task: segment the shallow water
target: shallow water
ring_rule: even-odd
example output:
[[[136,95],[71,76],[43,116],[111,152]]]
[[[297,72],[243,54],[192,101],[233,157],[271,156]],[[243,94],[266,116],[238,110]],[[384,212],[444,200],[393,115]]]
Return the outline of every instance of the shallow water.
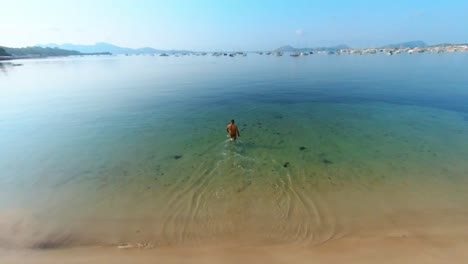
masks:
[[[223,242],[252,245],[281,244],[316,245],[356,234],[427,235],[440,228],[463,226],[468,219],[466,184],[468,171],[468,77],[465,73],[468,54],[424,54],[393,56],[310,56],[305,58],[273,57],[252,54],[246,57],[110,57],[25,60],[21,67],[4,67],[0,75],[0,247],[50,248],[83,245],[111,245],[125,243],[138,243],[156,245],[198,245]],[[225,127],[233,117],[239,125],[241,136],[236,145],[226,138]]]

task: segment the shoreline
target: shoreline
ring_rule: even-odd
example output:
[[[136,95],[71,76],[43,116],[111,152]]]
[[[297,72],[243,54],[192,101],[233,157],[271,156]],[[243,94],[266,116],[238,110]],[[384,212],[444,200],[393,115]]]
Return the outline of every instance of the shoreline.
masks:
[[[0,249],[0,262],[5,264],[42,263],[150,263],[158,262],[167,263],[235,263],[243,262],[252,263],[352,263],[375,263],[378,258],[378,263],[460,263],[468,257],[468,243],[463,234],[458,231],[440,233],[430,237],[419,235],[409,235],[403,230],[383,235],[361,234],[333,240],[317,246],[308,246],[289,244],[284,244],[265,246],[248,246],[228,244],[208,245],[200,245],[189,247],[177,246],[146,249],[140,248],[121,248],[106,246],[92,246],[57,249],[25,250]]]

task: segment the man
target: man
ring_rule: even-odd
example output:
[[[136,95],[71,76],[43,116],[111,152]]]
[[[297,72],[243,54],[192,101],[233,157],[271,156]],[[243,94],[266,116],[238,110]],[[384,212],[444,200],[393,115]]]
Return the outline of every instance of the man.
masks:
[[[231,139],[231,141],[236,141],[237,137],[240,137],[239,129],[238,128],[235,124],[235,121],[233,120],[231,120],[231,123],[227,125],[227,132],[229,135]]]

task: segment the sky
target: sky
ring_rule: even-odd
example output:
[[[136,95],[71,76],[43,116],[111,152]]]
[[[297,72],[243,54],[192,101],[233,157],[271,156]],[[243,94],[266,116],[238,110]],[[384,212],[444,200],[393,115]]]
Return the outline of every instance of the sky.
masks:
[[[335,0],[236,0],[81,0],[0,0],[0,46],[20,47],[51,43],[93,44],[97,42],[107,42],[121,46],[134,48],[149,47],[160,49],[185,49],[198,51],[235,50],[269,50],[285,45],[291,45],[295,47],[313,47],[345,44],[357,48],[372,47],[413,40],[422,40],[429,44],[446,43],[468,43],[468,0],[394,0],[390,1],[362,0],[341,1]]]

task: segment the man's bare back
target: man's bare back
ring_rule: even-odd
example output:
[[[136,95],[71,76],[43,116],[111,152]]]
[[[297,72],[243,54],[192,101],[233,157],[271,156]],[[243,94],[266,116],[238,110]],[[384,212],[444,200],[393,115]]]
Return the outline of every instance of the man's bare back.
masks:
[[[231,141],[236,141],[237,137],[240,137],[239,129],[238,128],[236,124],[235,126],[235,121],[233,120],[231,120],[231,123],[227,125],[227,132],[229,135],[231,139]]]

